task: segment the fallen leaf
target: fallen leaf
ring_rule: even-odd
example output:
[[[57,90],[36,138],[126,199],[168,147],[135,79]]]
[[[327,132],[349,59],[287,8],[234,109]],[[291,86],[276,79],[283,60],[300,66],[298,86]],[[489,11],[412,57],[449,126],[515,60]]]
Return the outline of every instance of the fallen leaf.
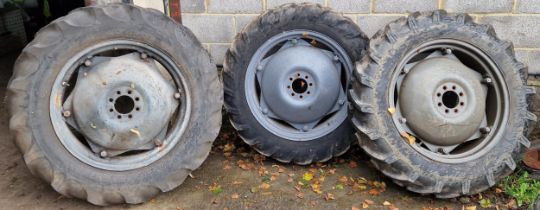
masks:
[[[352,160],[349,162],[349,167],[352,168],[357,168],[358,166],[357,162],[356,162]]]
[[[267,183],[263,183],[259,186],[260,188],[265,190],[270,188],[271,185]]]
[[[338,181],[345,184],[347,183],[349,179],[345,176],[343,176],[339,178]]]
[[[388,111],[392,116],[396,111],[397,110],[393,107],[390,107],[389,109],[388,107]]]
[[[362,204],[362,208],[365,209],[369,208],[369,204],[368,204],[364,202]]]
[[[383,204],[385,206],[389,206],[392,204],[390,202],[386,201],[384,201]]]
[[[231,183],[234,185],[238,185],[243,183],[244,182],[236,181],[236,180]]]
[[[465,210],[476,210],[476,206],[467,206],[466,205]]]
[[[229,153],[234,151],[235,147],[235,145],[231,143],[228,143],[224,145],[223,152],[225,153]]]
[[[368,191],[368,195],[369,194],[373,196],[378,196],[380,193],[381,192],[376,189],[371,189]]]
[[[412,145],[413,144],[416,142],[416,138],[413,136],[404,131],[399,133],[401,134],[400,135],[407,140],[408,143]]]
[[[288,178],[287,182],[290,183],[294,182],[293,181],[293,178]]]
[[[371,200],[366,200],[368,199],[364,200],[365,203],[369,205],[371,205],[375,204],[375,202]]]
[[[335,200],[335,198],[333,194],[331,193],[327,193],[324,197],[325,200],[327,201],[331,200]]]
[[[328,173],[333,175],[334,173],[335,175],[336,169],[334,168],[329,170],[328,169]]]
[[[360,210],[358,207],[354,206],[353,207],[352,205],[351,210]]]
[[[297,194],[296,192],[296,197],[299,197],[297,198],[303,199],[304,197],[304,193],[300,192],[298,192]]]
[[[307,181],[311,181],[313,178],[313,174],[311,173],[304,173],[303,178],[303,180]]]
[[[322,194],[322,190],[320,189],[320,185],[318,184],[311,184],[312,191],[313,191],[318,194]]]
[[[219,193],[223,192],[223,190],[220,185],[216,184],[218,183],[214,183],[210,186],[209,187],[209,191],[215,194],[219,194]]]
[[[239,194],[235,193],[231,195],[231,198],[234,199],[238,199],[239,198]]]

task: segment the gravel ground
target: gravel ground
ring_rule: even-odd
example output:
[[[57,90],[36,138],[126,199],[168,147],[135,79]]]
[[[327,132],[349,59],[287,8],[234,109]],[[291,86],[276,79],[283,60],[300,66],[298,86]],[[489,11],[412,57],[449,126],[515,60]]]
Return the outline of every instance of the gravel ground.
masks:
[[[308,166],[297,166],[289,164],[282,164],[262,157],[248,147],[239,139],[226,120],[220,136],[214,145],[212,152],[201,168],[192,173],[193,177],[187,179],[183,185],[170,192],[164,193],[143,205],[123,205],[108,207],[110,209],[265,209],[360,209],[364,207],[371,209],[464,209],[469,206],[476,206],[481,209],[478,202],[482,197],[491,200],[493,208],[505,209],[510,200],[496,188],[480,195],[455,199],[443,200],[411,193],[393,184],[368,163],[365,154],[355,146],[347,154],[328,163]],[[57,193],[49,186],[30,174],[13,142],[8,129],[8,117],[5,96],[5,88],[11,74],[12,65],[17,55],[0,56],[0,95],[3,100],[0,106],[0,176],[0,209],[95,209],[100,208],[80,200],[64,197]]]

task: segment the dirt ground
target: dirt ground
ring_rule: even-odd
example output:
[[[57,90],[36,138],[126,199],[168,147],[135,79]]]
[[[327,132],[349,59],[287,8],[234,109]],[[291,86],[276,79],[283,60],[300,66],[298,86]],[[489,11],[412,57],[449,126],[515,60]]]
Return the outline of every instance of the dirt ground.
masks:
[[[298,166],[280,163],[268,159],[264,160],[241,141],[226,122],[212,152],[201,168],[192,173],[193,177],[189,178],[179,187],[173,191],[161,194],[151,201],[141,205],[123,205],[108,207],[108,209],[260,209],[351,209],[367,207],[371,209],[452,209],[457,210],[469,206],[479,206],[477,196],[446,200],[435,199],[431,196],[423,196],[412,193],[394,184],[371,166],[367,161],[366,157],[356,146],[345,155],[328,163],[309,166]],[[0,106],[0,177],[0,209],[96,209],[101,208],[80,200],[64,197],[57,193],[47,184],[31,175],[24,163],[21,155],[14,145],[8,129],[8,118],[5,95],[6,86],[10,76],[12,65],[17,54],[0,57],[0,96],[3,100]],[[482,196],[487,197],[501,209],[508,200],[502,193],[496,193],[494,188]]]

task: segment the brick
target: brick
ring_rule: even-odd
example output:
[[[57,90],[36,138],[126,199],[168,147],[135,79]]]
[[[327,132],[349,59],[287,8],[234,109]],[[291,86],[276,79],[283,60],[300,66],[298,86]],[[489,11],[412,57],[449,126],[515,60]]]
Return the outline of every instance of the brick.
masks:
[[[245,26],[250,23],[257,18],[257,15],[242,15],[240,16],[235,16],[236,24],[236,33],[240,32]]]
[[[509,40],[513,41],[515,47],[522,47],[531,48],[540,47],[540,42],[537,41],[540,39],[540,27],[535,27],[540,21],[540,17],[536,16],[488,16],[480,18],[480,22],[489,24],[493,25],[496,31],[500,38]]]
[[[262,0],[208,0],[208,12],[211,13],[258,13],[262,12],[263,6]]]
[[[536,0],[518,0],[516,1],[517,7],[517,12],[522,13],[540,13],[540,1]]]
[[[498,13],[511,12],[513,8],[513,0],[488,0],[490,1],[482,0],[445,0],[444,3],[443,8],[450,12],[454,12],[477,13]]]
[[[204,13],[205,11],[205,7],[204,0],[181,0],[181,6],[182,12],[189,13]]]
[[[418,11],[429,11],[438,9],[438,0],[375,0],[374,11],[377,13],[410,13]]]
[[[329,0],[328,2],[328,6],[332,8],[334,10],[338,12],[347,13],[369,13],[370,11],[370,7],[371,1],[369,0]]]
[[[536,51],[536,50],[534,51],[530,51],[528,57],[528,62],[527,64],[529,68],[529,74],[531,74],[540,75],[540,51]]]
[[[271,9],[287,3],[300,3],[307,2],[319,4],[324,5],[325,3],[325,1],[323,0],[267,0],[267,9]]]
[[[230,46],[230,44],[210,44],[209,47],[209,51],[215,64],[217,65],[221,65],[223,64],[225,55]]]
[[[389,23],[403,16],[359,16],[357,22],[359,26],[362,30],[368,37],[372,37],[377,31],[381,30]]]
[[[190,29],[197,37],[201,42],[212,43],[229,43],[232,39],[235,34],[234,30],[233,17],[228,15],[197,15],[183,14],[183,24]]]

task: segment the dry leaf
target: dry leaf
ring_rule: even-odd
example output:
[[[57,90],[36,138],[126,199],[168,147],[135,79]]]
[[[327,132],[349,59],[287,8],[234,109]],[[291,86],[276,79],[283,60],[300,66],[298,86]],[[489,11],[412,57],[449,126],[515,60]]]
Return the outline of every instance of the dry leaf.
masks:
[[[364,202],[362,204],[362,208],[365,209],[367,209],[369,206],[370,205]]]
[[[235,150],[235,145],[231,143],[228,143],[224,145],[223,151],[224,153],[228,153],[233,152],[234,148]]]
[[[262,189],[266,189],[265,190],[270,188],[270,184],[266,183],[262,183],[259,187]]]
[[[371,189],[367,192],[371,195],[374,196],[378,196],[380,193],[381,192],[376,189]]]
[[[466,205],[465,210],[476,210],[476,206],[467,206]]]
[[[290,183],[294,182],[293,181],[293,178],[288,178],[287,182]]]
[[[352,205],[351,210],[360,210],[358,207],[354,206],[353,207]]]
[[[383,204],[385,206],[389,206],[392,204],[390,202],[386,201],[384,201]]]
[[[338,181],[345,184],[348,182],[348,178],[345,176],[343,176],[339,178]]]
[[[358,166],[357,162],[356,162],[352,160],[349,162],[349,167],[352,168],[357,168]]]
[[[304,173],[303,178],[303,180],[307,181],[311,181],[313,178],[313,174],[311,173]]]
[[[298,192],[297,194],[296,192],[296,197],[299,197],[297,198],[303,199],[304,197],[304,193],[300,192]]]
[[[365,203],[369,205],[371,205],[375,204],[375,202],[371,200],[366,200],[368,199],[364,200]]]
[[[335,200],[335,198],[333,194],[331,193],[327,193],[324,197],[325,200],[327,201],[331,200]]]
[[[388,111],[392,116],[396,111],[397,110],[393,107],[390,107],[389,109],[388,107]]]
[[[238,199],[239,198],[239,194],[235,193],[231,195],[231,198],[234,199]]]

